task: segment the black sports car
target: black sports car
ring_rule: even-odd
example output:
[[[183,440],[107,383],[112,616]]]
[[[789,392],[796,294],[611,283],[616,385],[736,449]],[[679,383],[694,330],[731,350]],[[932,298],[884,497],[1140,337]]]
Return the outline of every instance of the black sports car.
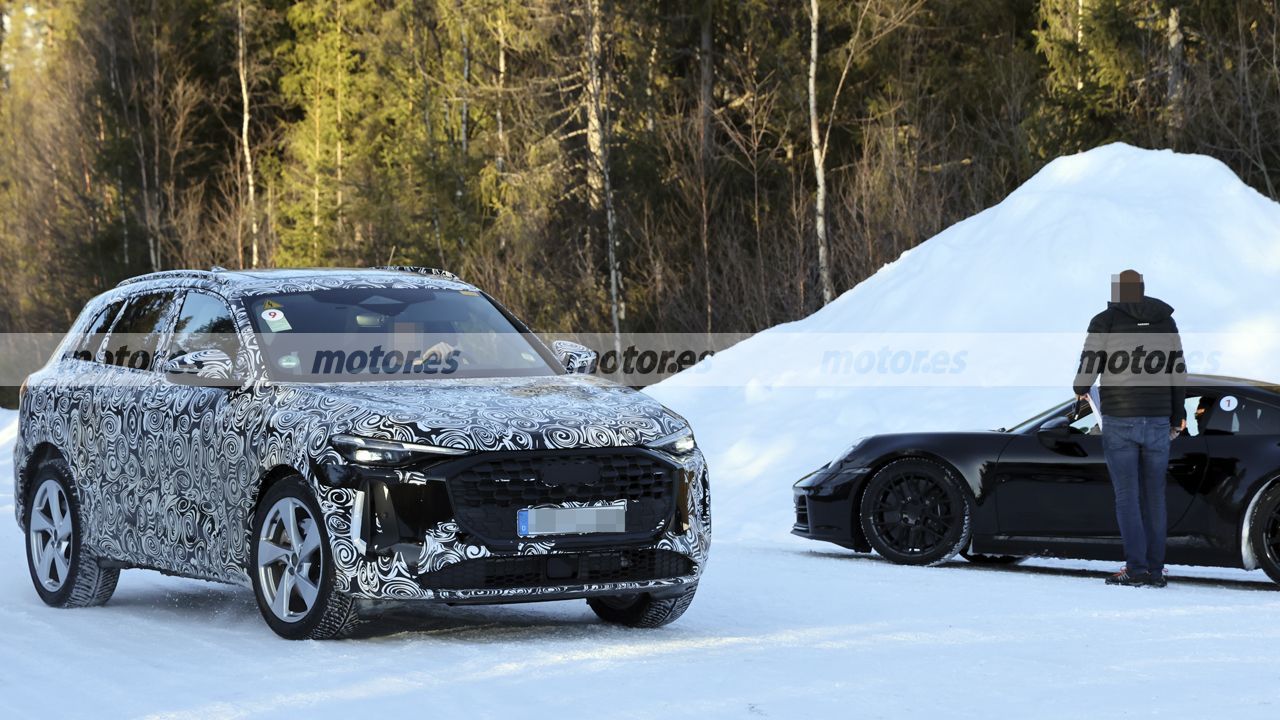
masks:
[[[1004,563],[1031,556],[1110,560],[1124,560],[1114,509],[1114,494],[1104,459],[1098,423],[1088,404],[1071,401],[1060,404],[1012,428],[986,432],[890,434],[866,438],[795,485],[795,534],[865,552],[873,550],[894,563],[924,565],[941,563],[960,553],[973,562]],[[1169,526],[1168,563],[1264,570],[1273,581],[1280,580],[1280,386],[1235,378],[1193,375],[1188,378],[1188,428],[1172,441],[1167,494]]]

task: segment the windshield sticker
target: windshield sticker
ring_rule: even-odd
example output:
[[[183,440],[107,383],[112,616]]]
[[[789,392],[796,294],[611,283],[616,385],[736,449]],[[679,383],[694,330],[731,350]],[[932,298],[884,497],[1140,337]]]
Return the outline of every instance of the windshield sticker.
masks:
[[[282,311],[278,308],[266,309],[261,313],[261,317],[266,323],[269,329],[273,332],[281,332],[293,329]]]
[[[262,305],[263,309],[278,309],[283,307],[279,302],[272,300],[268,300]]]
[[[1234,411],[1238,406],[1238,401],[1236,397],[1228,395],[1222,398],[1220,402],[1220,408],[1225,411],[1230,412]]]
[[[477,296],[480,294],[474,291],[468,290],[459,290],[459,294],[467,296]]]

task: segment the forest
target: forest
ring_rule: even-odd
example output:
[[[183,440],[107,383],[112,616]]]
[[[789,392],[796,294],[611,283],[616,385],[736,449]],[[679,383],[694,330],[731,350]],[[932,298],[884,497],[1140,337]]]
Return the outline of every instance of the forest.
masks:
[[[0,0],[0,331],[64,331],[86,299],[131,275],[172,268],[417,264],[449,269],[489,291],[540,331],[749,332],[805,316],[932,234],[997,202],[1055,157],[1115,141],[1217,156],[1260,192],[1277,199],[1280,162],[1280,11],[1267,0],[708,0],[629,2],[595,0]]]

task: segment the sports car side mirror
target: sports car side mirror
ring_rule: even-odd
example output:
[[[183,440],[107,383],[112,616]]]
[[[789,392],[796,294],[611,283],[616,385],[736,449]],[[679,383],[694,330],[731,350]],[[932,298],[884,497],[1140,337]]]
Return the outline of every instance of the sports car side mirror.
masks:
[[[580,344],[563,340],[559,340],[551,342],[551,349],[563,365],[568,373],[581,374],[592,374],[596,372],[598,361],[598,354],[593,350]]]
[[[217,349],[205,349],[179,355],[165,362],[161,368],[169,381],[179,385],[233,388],[241,386],[242,382],[234,373],[234,360],[224,351]]]
[[[1066,440],[1072,435],[1072,429],[1068,420],[1066,417],[1055,417],[1045,422],[1038,428],[1037,433],[1042,439],[1051,442],[1056,442]]]

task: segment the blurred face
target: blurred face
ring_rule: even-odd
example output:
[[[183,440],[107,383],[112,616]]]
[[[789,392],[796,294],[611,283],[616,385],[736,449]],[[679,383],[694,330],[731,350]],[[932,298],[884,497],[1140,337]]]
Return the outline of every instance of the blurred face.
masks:
[[[1111,289],[1111,298],[1112,302],[1120,303],[1141,302],[1144,296],[1144,284],[1141,279],[1133,280],[1122,281],[1120,274],[1112,275]]]

